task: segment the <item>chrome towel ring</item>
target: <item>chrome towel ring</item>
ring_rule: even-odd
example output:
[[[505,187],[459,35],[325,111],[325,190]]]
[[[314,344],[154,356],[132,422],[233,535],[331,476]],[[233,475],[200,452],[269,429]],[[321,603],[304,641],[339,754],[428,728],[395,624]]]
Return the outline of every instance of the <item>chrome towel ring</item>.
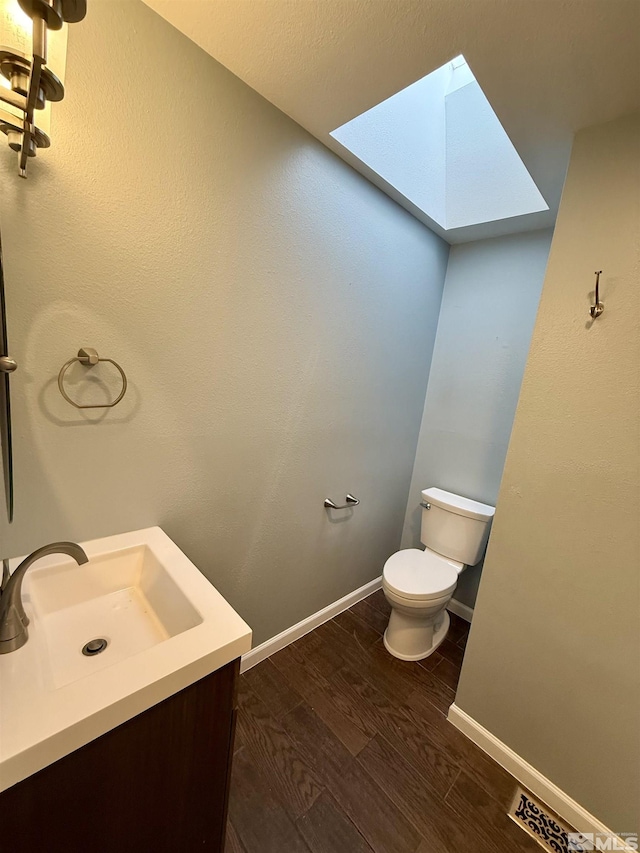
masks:
[[[123,398],[127,389],[127,378],[125,373],[121,366],[115,361],[109,358],[100,358],[96,350],[90,347],[83,347],[78,352],[77,356],[68,360],[62,367],[58,375],[58,386],[61,394],[67,402],[76,408],[81,409],[104,408],[111,408],[118,404]],[[92,367],[101,362],[106,362],[114,365],[121,375],[122,381],[122,389],[119,395],[111,402],[104,404],[92,404],[86,405],[75,402],[66,392],[64,386],[64,381],[65,375],[70,366],[76,361],[88,367]]]

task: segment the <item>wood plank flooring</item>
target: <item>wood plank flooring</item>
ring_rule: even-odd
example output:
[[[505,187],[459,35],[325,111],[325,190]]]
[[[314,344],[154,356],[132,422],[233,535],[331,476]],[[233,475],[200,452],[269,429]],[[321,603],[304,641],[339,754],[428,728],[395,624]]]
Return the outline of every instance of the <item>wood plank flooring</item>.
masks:
[[[539,853],[540,847],[507,818],[506,812],[515,788],[515,780],[446,721],[446,713],[455,696],[469,625],[454,615],[448,637],[435,654],[419,663],[406,663],[389,656],[381,641],[390,610],[381,590],[240,676],[238,727],[232,777],[226,853],[461,853]]]

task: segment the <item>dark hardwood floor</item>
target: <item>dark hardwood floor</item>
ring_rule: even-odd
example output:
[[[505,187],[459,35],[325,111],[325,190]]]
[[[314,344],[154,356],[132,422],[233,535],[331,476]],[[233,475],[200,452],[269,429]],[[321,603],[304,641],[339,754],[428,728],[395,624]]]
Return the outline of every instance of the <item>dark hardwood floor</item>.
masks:
[[[406,663],[389,656],[381,642],[389,611],[381,590],[240,676],[238,725],[232,778],[226,853],[461,853],[499,853],[541,850],[506,815],[516,781],[445,720],[448,707],[453,702],[469,626],[454,615],[448,637],[435,654],[419,663]]]

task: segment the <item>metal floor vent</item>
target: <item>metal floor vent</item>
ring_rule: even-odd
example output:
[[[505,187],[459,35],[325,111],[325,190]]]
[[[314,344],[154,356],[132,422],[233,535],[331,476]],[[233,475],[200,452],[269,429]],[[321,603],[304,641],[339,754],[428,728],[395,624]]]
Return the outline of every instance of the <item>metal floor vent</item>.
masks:
[[[534,839],[546,850],[555,853],[582,853],[588,849],[575,841],[575,831],[565,823],[543,803],[522,788],[518,787],[508,813],[509,817]]]

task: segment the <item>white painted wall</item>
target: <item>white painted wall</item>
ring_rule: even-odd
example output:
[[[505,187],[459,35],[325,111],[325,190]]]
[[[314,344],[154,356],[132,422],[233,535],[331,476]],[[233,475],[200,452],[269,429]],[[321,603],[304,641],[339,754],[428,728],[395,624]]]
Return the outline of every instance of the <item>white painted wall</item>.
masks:
[[[396,199],[399,193],[412,210],[416,207],[438,231],[438,225],[447,231],[547,210],[547,205],[465,60],[459,56],[333,131],[331,135],[346,159]]]
[[[612,830],[622,834],[640,831],[640,444],[637,437],[640,414],[640,165],[640,114],[583,131],[576,137],[511,439],[479,596],[455,703]],[[601,297],[606,311],[593,323],[590,317],[595,269],[603,269]]]
[[[11,350],[21,367],[12,378],[15,436],[16,520],[0,524],[2,555],[17,556],[53,539],[88,539],[159,523],[249,622],[259,643],[380,574],[383,562],[399,545],[449,247],[330,152],[137,0],[91,0],[86,20],[70,30],[65,100],[54,109],[52,149],[38,157],[26,182],[17,177],[15,154],[0,148],[0,202]],[[131,381],[126,399],[115,410],[82,414],[63,401],[56,387],[57,371],[84,344],[120,361]],[[80,367],[70,375],[70,387],[83,399],[103,394],[98,378],[110,382],[101,366],[91,389]],[[349,490],[362,500],[356,511],[329,518],[322,505],[325,495],[341,501]]]
[[[552,232],[545,230],[455,246],[451,248],[429,381],[408,502],[402,541],[403,547],[420,547],[420,491],[426,487],[436,486],[495,506],[547,261]],[[481,573],[481,565],[466,569],[460,578],[454,598],[473,608]]]
[[[446,201],[446,152],[445,96],[452,77],[450,65],[448,63],[333,131],[330,135],[370,169],[436,222],[444,226],[447,218]]]
[[[474,81],[448,94],[446,98],[446,144],[446,229],[453,229],[530,214],[546,210],[547,205],[479,84]]]

